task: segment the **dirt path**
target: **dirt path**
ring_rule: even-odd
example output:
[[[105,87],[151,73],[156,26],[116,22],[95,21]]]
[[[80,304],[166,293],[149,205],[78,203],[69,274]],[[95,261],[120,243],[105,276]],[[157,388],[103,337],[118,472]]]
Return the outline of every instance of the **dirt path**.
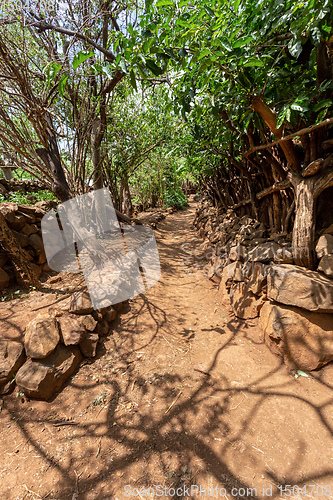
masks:
[[[74,500],[140,498],[154,497],[161,498],[252,498],[333,499],[333,399],[332,364],[313,376],[295,379],[263,343],[255,320],[244,322],[236,319],[219,303],[217,288],[192,266],[183,264],[184,248],[194,251],[200,242],[191,224],[194,217],[194,207],[172,214],[159,224],[156,231],[162,267],[162,277],[158,284],[144,294],[133,299],[110,335],[100,347],[98,358],[84,365],[60,394],[52,402],[28,401],[15,393],[6,398],[0,417],[0,499],[41,499]],[[11,322],[14,326],[20,307],[29,307],[29,300],[37,300],[35,294],[24,303],[14,303]],[[278,485],[298,485],[290,495],[279,492]],[[60,419],[65,425],[53,425]]]

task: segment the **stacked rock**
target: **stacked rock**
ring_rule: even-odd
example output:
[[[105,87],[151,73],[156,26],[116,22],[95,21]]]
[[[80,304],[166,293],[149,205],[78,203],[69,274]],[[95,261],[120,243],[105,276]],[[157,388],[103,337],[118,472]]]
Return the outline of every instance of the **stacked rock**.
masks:
[[[259,326],[263,333],[265,342],[272,351],[281,357],[290,368],[299,368],[305,370],[313,370],[333,361],[333,225],[321,231],[321,236],[317,239],[316,248],[318,266],[316,272],[294,265],[293,252],[291,244],[291,234],[269,234],[263,224],[247,216],[239,217],[231,210],[221,215],[217,209],[205,202],[198,208],[194,224],[204,241],[201,250],[209,259],[206,268],[208,277],[219,285],[219,295],[222,303],[231,308],[236,317],[242,319],[259,318]]]
[[[69,305],[66,309],[49,308],[48,313],[43,313],[32,320],[26,327],[23,344],[9,340],[0,340],[0,394],[6,394],[12,391],[15,385],[28,397],[48,400],[58,391],[77,368],[84,357],[89,358],[95,357],[99,340],[111,332],[111,324],[117,317],[122,308],[122,303],[107,307],[95,312],[87,291],[81,291],[74,294]]]
[[[41,228],[41,219],[55,202],[37,202],[34,206],[24,205],[18,205],[14,202],[0,203],[0,211],[4,217],[8,226],[15,238],[18,246],[22,249],[23,254],[38,278],[43,270],[49,271],[50,269],[47,263],[42,239]],[[0,291],[4,290],[9,284],[15,280],[12,264],[9,257],[0,245]]]

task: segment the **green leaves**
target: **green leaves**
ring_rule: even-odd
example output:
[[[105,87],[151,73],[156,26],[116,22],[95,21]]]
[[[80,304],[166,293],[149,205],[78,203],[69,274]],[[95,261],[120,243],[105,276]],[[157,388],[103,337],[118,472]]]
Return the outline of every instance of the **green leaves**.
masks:
[[[326,99],[321,101],[314,106],[313,109],[314,112],[318,112],[320,110],[324,108],[328,108],[332,106],[332,100],[330,99]]]
[[[131,84],[135,91],[137,91],[137,87],[135,75],[133,69],[131,69],[130,74],[130,80]]]
[[[153,59],[146,59],[146,67],[156,76],[160,76],[162,73],[163,75],[163,70],[157,65]]]
[[[67,74],[63,74],[65,75],[62,75],[58,84],[58,89],[61,96],[63,97],[64,93],[64,91],[69,75]]]
[[[91,50],[84,50],[79,52],[74,56],[74,57],[72,65],[73,69],[76,70],[80,64],[81,64],[89,58],[94,56],[95,55],[93,51]]]
[[[239,48],[243,47],[247,45],[255,39],[251,36],[246,36],[240,38],[233,43],[232,47],[235,48]]]
[[[206,48],[204,49],[200,52],[198,57],[198,61],[207,56],[208,55],[212,54],[211,53],[209,48]]]
[[[263,61],[259,59],[251,58],[250,57],[243,65],[243,67],[264,67],[265,65]]]
[[[285,105],[281,110],[278,115],[277,120],[277,128],[280,128],[283,124],[285,120],[290,121],[291,111],[290,112],[290,107],[289,105]]]
[[[47,88],[50,84],[50,83],[54,81],[57,75],[61,68],[61,66],[59,63],[53,62],[51,63],[50,63],[44,68],[43,72],[46,76],[46,82]]]
[[[158,0],[155,5],[156,5],[156,7],[168,6],[172,6],[174,5],[174,1],[172,0]]]
[[[288,48],[290,53],[293,57],[298,58],[298,57],[302,51],[302,46],[301,41],[293,39],[288,43]]]
[[[232,5],[234,10],[237,16],[238,13],[238,10],[241,3],[241,0],[235,0],[233,1],[233,5]]]
[[[128,72],[126,63],[124,59],[122,58],[121,58],[118,64],[118,65],[123,72],[126,73]]]

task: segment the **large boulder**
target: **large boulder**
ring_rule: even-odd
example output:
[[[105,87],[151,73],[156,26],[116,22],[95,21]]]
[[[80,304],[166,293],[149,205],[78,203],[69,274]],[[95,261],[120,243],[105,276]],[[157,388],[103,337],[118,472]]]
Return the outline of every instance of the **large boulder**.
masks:
[[[284,264],[279,265],[272,265],[267,280],[268,289],[267,292],[268,299],[287,305],[297,306],[310,311],[333,313],[333,281],[317,272],[309,270],[299,266]]]
[[[12,380],[14,375],[24,362],[26,358],[23,345],[21,343],[10,340],[5,339],[1,339],[0,342],[0,393],[1,393],[5,385]]]
[[[53,353],[43,360],[36,360],[28,359],[18,371],[16,377],[16,382],[19,388],[27,397],[48,400],[61,388],[64,383],[72,374],[78,366],[82,358],[80,350],[77,346],[66,346],[59,344]]]
[[[287,365],[292,368],[299,368],[303,370],[314,370],[324,365],[333,360],[333,315],[310,312],[296,307],[284,306],[277,304],[266,302],[261,310],[259,324],[264,333],[265,342],[272,352],[282,357]]]
[[[81,315],[85,315],[91,313],[93,310],[93,306],[88,292],[86,291],[82,291],[75,293],[72,297],[69,310],[75,314]]]
[[[48,356],[56,347],[60,339],[58,323],[56,318],[47,316],[42,316],[33,319],[27,326],[24,340],[25,350],[28,357],[40,359]]]

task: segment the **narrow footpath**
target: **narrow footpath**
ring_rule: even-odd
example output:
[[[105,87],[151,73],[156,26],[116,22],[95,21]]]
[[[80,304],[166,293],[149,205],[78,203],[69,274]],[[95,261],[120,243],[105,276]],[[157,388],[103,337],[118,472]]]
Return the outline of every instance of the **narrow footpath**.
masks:
[[[103,340],[96,359],[86,363],[51,402],[29,401],[14,393],[6,398],[0,417],[0,499],[107,500],[145,498],[215,498],[242,499],[246,498],[333,499],[333,365],[329,365],[314,375],[294,377],[281,362],[265,345],[256,320],[240,321],[219,301],[218,286],[207,279],[201,269],[200,239],[192,225],[195,214],[195,203],[186,209],[172,214],[159,223],[155,232],[163,274],[157,285],[130,301],[116,322],[113,333]],[[13,325],[20,306],[29,308],[29,301],[43,300],[43,292],[35,292],[22,304],[13,305]],[[51,422],[55,415],[64,419],[64,425],[56,426]]]

